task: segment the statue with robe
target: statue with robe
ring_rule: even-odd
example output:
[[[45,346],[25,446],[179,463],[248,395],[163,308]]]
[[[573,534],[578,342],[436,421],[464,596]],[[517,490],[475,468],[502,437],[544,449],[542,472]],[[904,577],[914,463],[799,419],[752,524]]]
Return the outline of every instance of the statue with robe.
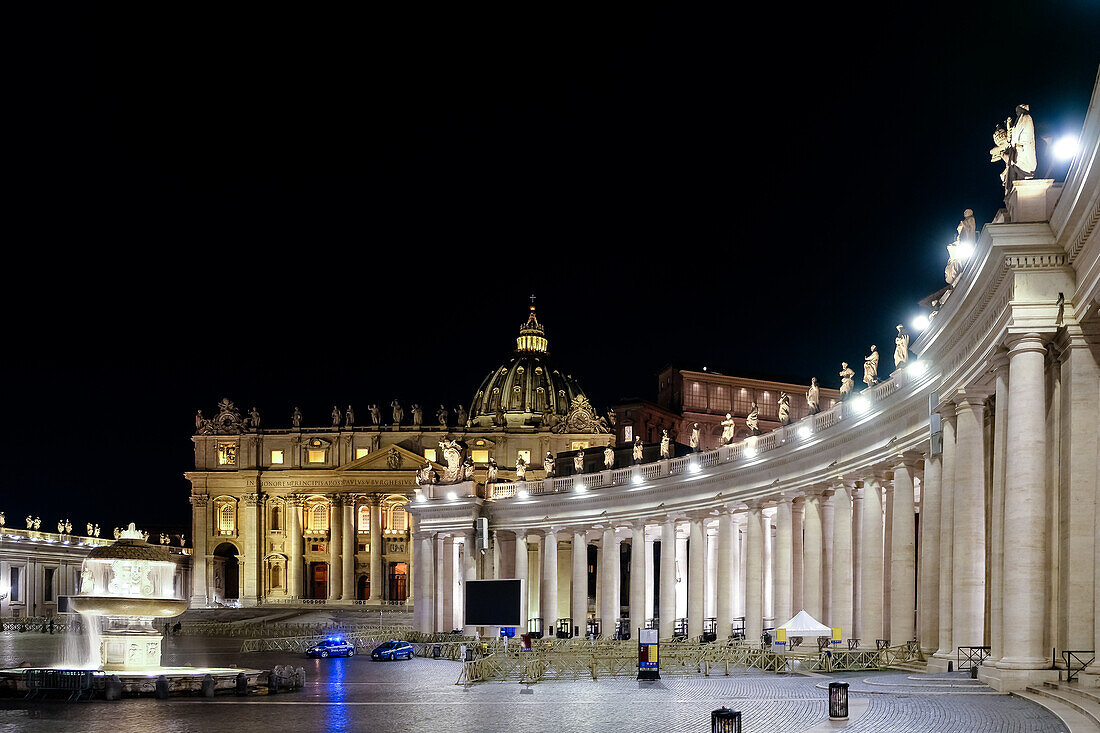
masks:
[[[784,392],[781,392],[777,402],[778,408],[778,418],[781,425],[789,425],[791,420],[790,415],[790,398],[788,394]]]
[[[692,452],[700,452],[700,429],[698,423],[694,423],[691,432],[689,443]]]
[[[465,406],[460,404],[456,409],[456,427],[461,429],[467,427],[468,418]]]
[[[609,445],[604,448],[604,462],[605,470],[609,470],[614,468],[615,458],[614,449]]]
[[[756,401],[752,401],[750,410],[746,419],[746,427],[748,428],[752,435],[760,435],[761,431],[758,424],[759,422],[759,409]]]
[[[544,467],[547,477],[550,477],[556,475],[556,461],[554,456],[551,451],[547,451],[544,461]]]
[[[908,361],[910,337],[903,324],[899,324],[896,326],[898,334],[895,340],[896,346],[894,356],[895,368],[900,368]]]
[[[441,428],[448,428],[449,413],[446,407],[441,404],[436,414],[437,419]]]
[[[487,475],[487,479],[486,483],[491,483],[496,482],[498,476],[499,468],[494,458],[490,457],[488,461]]]
[[[660,459],[669,459],[671,456],[671,442],[667,429],[663,429],[660,444]]]
[[[261,418],[257,409],[254,405],[250,411],[249,416],[250,414],[249,421],[250,427],[254,430],[258,430],[260,426],[261,422]]]
[[[349,428],[353,427],[354,423],[354,414],[353,409],[351,405],[349,405],[346,410],[345,415],[345,425]]]
[[[418,403],[413,403],[411,407],[412,423],[414,427],[418,427],[422,425],[423,417],[423,410]]]
[[[87,523],[86,526],[86,536],[91,537],[93,533],[93,527],[92,523]]]
[[[331,415],[332,417],[332,427],[339,427],[341,423],[342,416],[340,410],[334,405]]]
[[[394,399],[391,404],[393,424],[396,428],[400,426],[404,416],[404,411],[398,400]]]
[[[810,414],[816,414],[820,412],[820,401],[819,390],[816,377],[811,378],[811,384],[806,394],[806,400]]]
[[[1011,129],[1010,141],[1014,156],[1013,163],[1008,176],[1010,183],[1019,180],[1033,179],[1037,166],[1034,125],[1028,104],[1021,104],[1016,107],[1017,118]]]
[[[381,413],[377,404],[370,404],[368,408],[371,420],[371,424],[374,426],[381,426]]]
[[[722,429],[721,439],[723,445],[728,445],[733,442],[735,434],[735,422],[732,417],[731,413],[727,412],[725,418],[721,423]]]
[[[643,458],[643,445],[640,440],[640,438],[635,438],[632,453],[634,464],[641,463]]]
[[[517,456],[516,467],[516,477],[517,481],[526,481],[525,477],[527,468],[527,464],[524,460],[522,456]]]
[[[294,406],[292,413],[292,427],[297,429],[301,427],[302,415],[298,407]]]
[[[841,378],[840,397],[841,401],[845,400],[852,392],[854,385],[854,371],[849,366],[847,362],[842,362],[842,370],[838,373]]]
[[[865,358],[864,367],[864,376],[863,380],[867,386],[869,388],[878,383],[877,373],[879,360],[879,354],[875,345],[871,345],[871,353]]]
[[[581,448],[574,457],[574,473],[579,474],[584,473],[584,452]]]

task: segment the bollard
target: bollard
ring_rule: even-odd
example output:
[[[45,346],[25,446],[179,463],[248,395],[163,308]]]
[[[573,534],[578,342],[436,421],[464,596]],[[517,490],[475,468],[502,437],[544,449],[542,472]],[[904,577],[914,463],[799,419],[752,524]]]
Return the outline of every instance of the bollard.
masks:
[[[162,700],[167,699],[169,694],[169,686],[167,678],[163,675],[161,675],[156,678],[155,685],[155,698]]]
[[[203,697],[208,698],[213,698],[215,694],[215,681],[211,674],[205,674],[202,679],[201,686],[201,692]]]
[[[115,701],[121,699],[122,687],[121,681],[117,674],[113,674],[105,679],[104,697],[107,701]]]
[[[248,693],[248,680],[246,675],[242,671],[236,675],[235,682],[235,694],[238,696],[246,696]]]
[[[975,665],[970,668],[970,678],[974,680],[978,679],[978,667],[979,666]]]

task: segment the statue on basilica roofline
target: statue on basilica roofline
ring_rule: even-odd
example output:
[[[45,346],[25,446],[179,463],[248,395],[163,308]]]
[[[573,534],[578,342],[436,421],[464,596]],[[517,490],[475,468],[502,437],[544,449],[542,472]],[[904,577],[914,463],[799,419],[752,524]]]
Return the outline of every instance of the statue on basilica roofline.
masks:
[[[503,428],[506,424],[505,414],[502,408],[499,405],[494,412],[493,423],[494,426]]]
[[[635,464],[641,463],[643,459],[643,445],[639,437],[635,437],[632,452],[633,460]]]
[[[254,405],[249,412],[249,427],[254,431],[258,431],[261,423],[261,418],[257,409]]]
[[[36,516],[33,523],[33,527],[35,530],[39,530],[41,526],[41,521],[42,521],[40,517]]]
[[[614,468],[615,462],[615,457],[614,450],[610,444],[604,448],[604,466],[606,470],[610,470]]]
[[[612,428],[616,427],[617,421],[617,417],[613,409],[609,407],[607,410],[607,421]]]
[[[660,444],[660,459],[669,459],[671,456],[671,442],[667,429],[663,429]]]
[[[185,545],[185,534],[181,534],[178,536],[179,540],[180,547],[184,547]],[[98,533],[97,531],[97,535],[98,537]]]
[[[722,432],[721,439],[723,445],[727,445],[733,442],[735,434],[735,422],[732,417],[731,413],[727,412],[725,418],[721,423],[722,427]]]
[[[62,520],[59,520],[57,524],[57,530],[58,534],[63,534],[64,532],[64,524]]]
[[[72,534],[72,524],[70,520],[66,519],[64,523],[64,528],[65,534]]]
[[[553,452],[547,451],[544,461],[544,467],[547,477],[551,477],[556,475],[556,461]]]
[[[580,449],[575,455],[573,460],[574,462],[574,471],[576,474],[580,474],[584,473],[584,450]]]
[[[762,434],[758,424],[759,422],[759,409],[756,401],[752,401],[751,404],[750,410],[746,418],[746,426],[752,435],[756,436]]]
[[[819,389],[816,377],[811,377],[811,384],[806,394],[806,400],[810,414],[816,414],[820,412],[820,402]]]
[[[418,403],[413,403],[411,407],[412,423],[414,427],[418,427],[422,425],[423,417],[423,410]]]
[[[332,427],[336,428],[340,426],[342,416],[340,411],[337,406],[334,405],[331,415],[332,417]]]
[[[296,405],[293,409],[291,418],[292,426],[293,428],[297,429],[301,427],[302,416],[301,412]]]
[[[440,427],[447,428],[449,421],[449,413],[446,407],[442,403],[436,413],[436,417],[439,422]]]
[[[694,423],[691,431],[690,440],[690,445],[692,452],[700,452],[700,429],[698,423]]]
[[[345,415],[345,425],[349,428],[353,427],[354,423],[354,413],[353,409],[351,405],[349,405],[346,410]]]
[[[791,421],[790,414],[790,398],[788,394],[784,392],[781,392],[777,402],[778,406],[778,418],[781,425],[789,425]]]
[[[438,442],[446,467],[440,481],[447,484],[460,482],[465,479],[465,472],[463,466],[466,449],[465,443],[444,438]]]
[[[516,477],[517,481],[526,481],[525,477],[527,465],[522,456],[517,456],[516,467]]]
[[[96,523],[93,527],[93,536],[96,538],[100,537],[100,526]]]
[[[25,518],[26,524],[26,529],[32,529],[33,527],[33,518],[30,514]]]
[[[845,400],[852,392],[854,385],[854,372],[849,366],[847,362],[842,362],[842,370],[838,373],[841,378],[840,397],[841,401]]]
[[[394,399],[391,403],[393,422],[393,427],[399,427],[401,424],[404,417],[404,411],[397,399]]]
[[[377,427],[381,425],[381,414],[380,410],[376,404],[370,404],[368,407],[371,421],[371,425]]]
[[[93,527],[92,523],[87,523],[86,526],[86,536],[90,537],[93,536]]]
[[[871,345],[871,353],[865,358],[864,367],[864,376],[863,380],[867,386],[868,389],[878,383],[877,373],[879,360],[880,356],[875,345]]]
[[[1028,104],[1021,104],[1016,106],[1016,122],[1009,116],[1003,125],[999,123],[995,126],[993,135],[994,147],[990,150],[991,162],[1003,161],[1005,167],[1000,175],[1006,195],[1011,191],[1015,181],[1033,179],[1037,166],[1034,125]]]
[[[456,427],[460,429],[467,427],[468,419],[466,408],[461,404],[456,407]]]
[[[895,368],[900,368],[908,361],[910,337],[903,324],[898,324],[896,327],[898,334],[895,340],[896,346],[894,356]]]

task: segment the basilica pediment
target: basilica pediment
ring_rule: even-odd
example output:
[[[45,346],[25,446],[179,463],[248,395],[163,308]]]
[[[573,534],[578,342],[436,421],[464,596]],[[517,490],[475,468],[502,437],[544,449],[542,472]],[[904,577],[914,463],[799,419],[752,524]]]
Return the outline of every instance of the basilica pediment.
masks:
[[[378,449],[337,469],[339,471],[351,471],[355,472],[370,471],[415,471],[426,463],[426,459],[422,456],[397,445],[388,445]],[[442,466],[430,461],[433,469],[442,470]]]

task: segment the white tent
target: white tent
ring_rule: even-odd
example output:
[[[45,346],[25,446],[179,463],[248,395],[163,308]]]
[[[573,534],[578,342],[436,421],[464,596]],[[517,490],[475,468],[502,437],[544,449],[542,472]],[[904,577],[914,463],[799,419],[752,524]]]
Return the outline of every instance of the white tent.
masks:
[[[810,637],[827,636],[831,635],[831,629],[816,620],[804,610],[802,610],[786,623],[778,627],[785,630],[788,637]]]

